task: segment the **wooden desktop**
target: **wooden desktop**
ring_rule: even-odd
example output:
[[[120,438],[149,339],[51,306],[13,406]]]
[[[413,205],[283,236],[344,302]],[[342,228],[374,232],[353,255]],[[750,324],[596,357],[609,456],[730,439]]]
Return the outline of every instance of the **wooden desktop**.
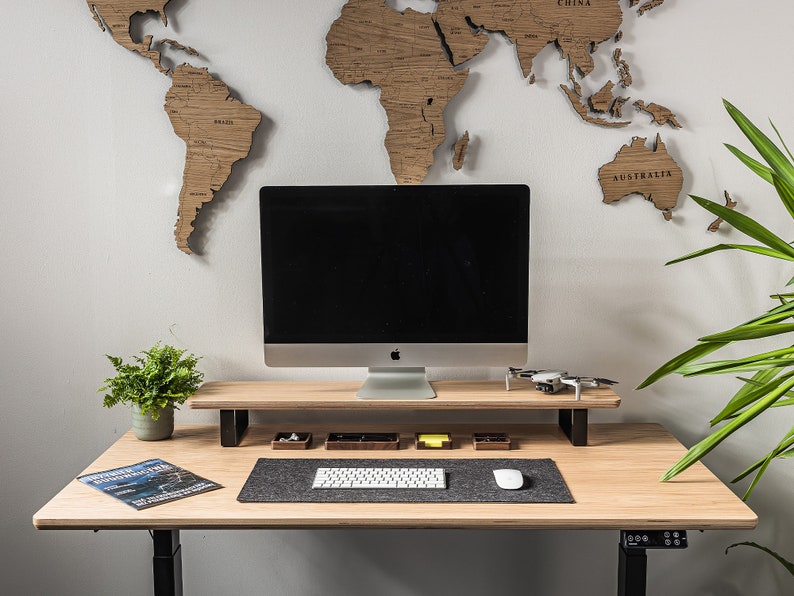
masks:
[[[178,425],[171,440],[152,442],[137,441],[129,431],[82,472],[100,471],[158,457],[222,484],[224,488],[138,512],[74,479],[35,515],[32,522],[40,529],[154,530],[155,594],[174,594],[181,590],[179,530],[202,529],[329,528],[397,528],[675,530],[752,529],[758,521],[754,513],[702,464],[697,464],[669,483],[658,482],[660,475],[686,451],[683,446],[661,426],[654,424],[589,424],[586,447],[573,445],[562,428],[553,424],[444,425],[378,425],[376,429],[401,433],[400,450],[376,452],[378,458],[432,458],[433,451],[414,448],[414,432],[452,432],[453,449],[437,453],[440,458],[552,458],[556,463],[576,502],[563,504],[446,503],[328,503],[307,505],[299,503],[239,503],[236,498],[259,457],[372,458],[373,451],[325,451],[322,441],[327,432],[365,430],[359,426],[313,424],[287,429],[276,421],[266,424],[252,424],[235,448],[225,448],[219,442],[217,425]],[[490,394],[497,396],[489,409],[510,410],[524,399],[528,405],[540,398],[528,389],[505,392],[503,384],[462,383],[457,400],[439,390],[440,401],[430,400],[421,403],[352,401],[354,409],[459,409],[471,397],[473,410],[482,409]],[[620,549],[619,595],[644,595],[645,549]],[[191,403],[191,407],[223,406],[244,409],[285,410],[288,403],[275,397],[266,405],[250,400],[242,390],[234,404],[212,402],[207,392]],[[472,449],[471,434],[485,430],[508,432],[513,442],[510,451],[481,451]],[[304,394],[290,409],[319,408],[339,409],[341,384],[329,390],[336,397],[326,400],[320,383]],[[285,430],[313,432],[315,443],[307,450],[272,450],[271,438]],[[280,384],[291,401],[300,383]],[[246,385],[249,391],[260,395],[269,387]],[[556,410],[564,397],[547,396]],[[620,403],[606,394],[596,399]]]

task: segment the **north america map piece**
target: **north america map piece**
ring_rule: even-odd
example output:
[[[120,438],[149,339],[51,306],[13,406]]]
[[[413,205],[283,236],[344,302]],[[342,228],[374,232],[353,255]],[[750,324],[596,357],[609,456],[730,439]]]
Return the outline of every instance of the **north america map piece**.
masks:
[[[262,119],[261,112],[231,96],[227,85],[222,81],[212,77],[206,68],[197,68],[184,63],[173,71],[173,83],[166,95],[165,109],[175,132],[186,144],[186,158],[175,233],[178,248],[188,254],[192,252],[187,241],[194,229],[193,223],[202,205],[212,200],[216,191],[225,183],[231,173],[232,164],[248,156],[252,143],[252,135]]]
[[[387,115],[389,127],[384,141],[397,184],[421,184],[433,160],[433,152],[445,139],[443,112],[448,103],[461,89],[468,75],[468,70],[455,71],[445,54],[431,16],[408,9],[402,14],[382,2],[369,0],[349,0],[342,9],[340,17],[333,23],[327,35],[326,62],[338,80],[345,84],[354,84],[368,81],[381,88],[380,101]]]
[[[601,167],[598,172],[599,182],[603,192],[603,203],[612,203],[632,194],[640,194],[647,200],[653,202],[656,208],[662,211],[666,220],[670,220],[683,186],[683,174],[681,169],[669,154],[659,134],[657,133],[654,150],[649,149],[646,145],[646,138],[634,137],[629,145],[624,145],[618,152],[614,160]]]
[[[128,50],[136,52],[149,59],[160,72],[166,73],[167,69],[162,66],[160,52],[151,49],[152,41],[152,36],[147,34],[141,42],[133,40],[130,32],[131,18],[137,13],[153,12],[160,15],[163,24],[167,26],[167,20],[165,9],[170,0],[87,0],[88,5],[98,26],[103,30],[109,28],[112,38],[120,45]]]

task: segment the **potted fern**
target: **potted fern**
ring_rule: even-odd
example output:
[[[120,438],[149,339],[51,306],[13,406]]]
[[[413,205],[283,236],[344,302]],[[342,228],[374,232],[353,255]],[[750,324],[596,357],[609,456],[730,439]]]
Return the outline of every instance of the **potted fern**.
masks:
[[[141,351],[142,356],[132,356],[133,363],[125,363],[121,357],[106,355],[118,374],[105,380],[98,392],[110,391],[104,395],[103,405],[109,408],[121,403],[130,404],[132,411],[132,425],[135,436],[141,440],[160,440],[169,438],[174,430],[174,410],[196,392],[203,378],[203,374],[197,370],[198,358],[192,354],[185,354],[186,350],[181,350],[169,345],[161,346],[159,341],[151,349]]]
[[[696,345],[665,363],[637,387],[643,388],[670,374],[689,376],[734,374],[742,384],[723,409],[711,420],[712,432],[694,446],[662,476],[662,481],[670,480],[709,453],[735,432],[759,416],[781,416],[781,408],[794,406],[794,348],[790,335],[794,330],[794,292],[778,292],[771,296],[775,303],[774,307],[744,323],[730,329],[699,338]],[[780,142],[781,149],[731,103],[722,100],[728,113],[762,158],[764,164],[731,145],[725,145],[751,171],[772,185],[789,216],[794,220],[794,158],[774,125],[770,123]],[[794,245],[778,236],[753,219],[719,204],[697,196],[690,197],[706,210],[719,217],[756,243],[748,244],[720,244],[691,253],[671,261],[668,265],[723,250],[739,250],[792,263],[794,259]],[[763,457],[751,464],[734,478],[733,483],[754,475],[744,496],[746,501],[772,462],[794,458],[794,426]],[[748,345],[743,343],[762,338],[779,338],[781,343],[778,348],[733,359],[706,360],[709,355],[731,344]],[[740,543],[763,550],[776,558],[794,575],[794,566],[776,553],[754,543]],[[794,284],[793,277],[787,285]]]

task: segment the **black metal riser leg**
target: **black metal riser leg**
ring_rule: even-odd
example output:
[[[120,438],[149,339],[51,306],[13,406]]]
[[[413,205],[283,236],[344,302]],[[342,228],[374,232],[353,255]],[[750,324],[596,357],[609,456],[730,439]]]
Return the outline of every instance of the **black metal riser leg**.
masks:
[[[154,554],[153,561],[154,596],[182,596],[183,592],[182,579],[181,550],[179,530],[154,530],[152,533]]]

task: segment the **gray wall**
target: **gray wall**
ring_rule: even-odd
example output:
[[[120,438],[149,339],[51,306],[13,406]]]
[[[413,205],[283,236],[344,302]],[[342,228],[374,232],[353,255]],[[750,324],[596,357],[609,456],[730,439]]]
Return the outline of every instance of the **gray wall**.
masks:
[[[143,594],[149,591],[150,540],[146,532],[39,532],[32,528],[31,515],[131,426],[127,409],[103,410],[96,389],[111,371],[102,354],[130,355],[162,338],[202,355],[207,379],[355,379],[363,370],[267,370],[262,363],[256,191],[262,184],[392,182],[382,138],[388,126],[375,89],[339,85],[324,63],[324,36],[344,0],[232,1],[171,0],[169,34],[208,58],[194,61],[227,81],[234,93],[266,114],[249,159],[236,167],[228,184],[202,216],[201,255],[186,256],[175,248],[172,234],[185,145],[174,135],[162,106],[169,82],[145,60],[125,51],[97,28],[84,1],[5,2],[0,28],[4,56],[0,79],[0,261],[2,265],[0,343],[0,502],[2,509],[0,576],[12,594]],[[736,387],[730,380],[669,380],[641,393],[631,389],[655,367],[702,335],[745,320],[767,306],[767,294],[783,288],[792,271],[762,259],[726,254],[664,269],[664,261],[713,242],[708,215],[684,198],[670,223],[638,196],[609,207],[601,203],[595,171],[634,135],[653,137],[658,130],[639,114],[628,129],[609,130],[583,124],[558,89],[566,68],[552,47],[536,59],[537,83],[530,88],[521,77],[512,47],[497,37],[471,66],[473,75],[446,115],[450,141],[467,129],[473,137],[467,171],[453,173],[449,154],[441,152],[427,182],[527,182],[533,190],[531,367],[558,367],[620,379],[621,409],[596,415],[602,421],[659,421],[688,445],[706,434],[708,421]],[[279,595],[337,595],[513,592],[532,583],[534,595],[615,594],[616,532],[184,531],[185,592],[189,594],[252,593]],[[686,173],[685,191],[718,199],[729,188],[746,214],[768,220],[786,238],[794,235],[771,190],[740,168],[720,143],[745,144],[720,105],[728,97],[761,124],[770,115],[791,143],[794,129],[789,115],[792,4],[738,0],[673,1],[639,19],[627,12],[622,48],[633,69],[631,96],[668,105],[686,128],[660,131]],[[794,557],[791,506],[792,463],[775,464],[750,503],[762,518],[757,531],[694,533],[688,552],[650,554],[649,594],[782,594],[793,586],[769,559],[750,549],[722,552],[729,543],[752,538]],[[782,416],[756,422],[706,461],[725,481],[769,448],[790,425]],[[500,376],[502,370],[431,370],[434,378]],[[597,83],[613,75],[608,51],[597,57]],[[215,421],[215,416],[179,411],[177,423]],[[158,38],[164,35],[156,19],[143,23]],[[729,242],[742,239],[726,228],[716,237]]]

